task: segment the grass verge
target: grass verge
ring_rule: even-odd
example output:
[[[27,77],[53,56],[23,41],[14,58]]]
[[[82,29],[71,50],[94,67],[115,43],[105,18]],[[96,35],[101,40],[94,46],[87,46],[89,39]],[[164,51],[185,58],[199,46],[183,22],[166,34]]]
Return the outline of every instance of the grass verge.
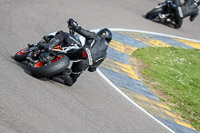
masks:
[[[173,110],[178,114],[185,120],[192,124],[195,129],[200,130],[200,51],[195,49],[187,49],[171,47],[149,47],[145,48],[142,48],[135,51],[132,56],[139,60],[143,62],[146,67],[142,70],[142,77],[145,83],[153,92],[157,94],[159,98],[163,101]],[[152,87],[152,83],[156,83]]]

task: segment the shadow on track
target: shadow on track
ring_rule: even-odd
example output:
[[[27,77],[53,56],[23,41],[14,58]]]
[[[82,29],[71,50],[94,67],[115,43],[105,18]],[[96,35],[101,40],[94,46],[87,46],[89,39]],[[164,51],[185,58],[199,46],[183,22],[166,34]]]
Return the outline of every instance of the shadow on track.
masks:
[[[168,23],[162,23],[161,21],[157,20],[150,20],[145,17],[145,15],[142,15],[143,18],[147,20],[151,21],[155,23],[169,27],[173,29],[177,29],[172,25],[174,24]]]
[[[29,71],[29,67],[28,67],[26,62],[25,61],[19,62],[14,59],[14,56],[10,56],[12,57],[10,58],[14,60],[16,65],[20,66],[24,71],[25,73],[31,76],[31,72]]]
[[[19,66],[23,69],[26,74],[34,78],[36,77],[32,76],[31,71],[30,73],[29,67],[26,62],[26,61],[19,62],[14,59],[14,56],[11,56],[11,60],[12,59],[16,62],[14,64],[18,65]],[[64,85],[64,83],[60,78],[54,77],[50,77],[52,78],[35,78],[42,81],[48,81],[52,83],[56,82]]]

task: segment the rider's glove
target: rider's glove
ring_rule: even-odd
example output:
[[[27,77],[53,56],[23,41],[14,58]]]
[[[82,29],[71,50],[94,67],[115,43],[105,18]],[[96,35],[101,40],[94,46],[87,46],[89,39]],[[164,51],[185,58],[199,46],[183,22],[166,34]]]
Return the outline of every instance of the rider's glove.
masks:
[[[76,29],[78,27],[78,23],[72,19],[69,19],[69,25],[72,29]]]

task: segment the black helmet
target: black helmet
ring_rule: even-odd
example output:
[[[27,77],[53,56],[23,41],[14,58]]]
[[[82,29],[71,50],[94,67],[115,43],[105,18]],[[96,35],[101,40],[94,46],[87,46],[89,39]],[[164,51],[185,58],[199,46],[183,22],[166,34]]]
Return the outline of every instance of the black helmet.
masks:
[[[112,39],[112,34],[110,30],[106,28],[102,29],[97,33],[97,34],[103,38],[109,43]]]

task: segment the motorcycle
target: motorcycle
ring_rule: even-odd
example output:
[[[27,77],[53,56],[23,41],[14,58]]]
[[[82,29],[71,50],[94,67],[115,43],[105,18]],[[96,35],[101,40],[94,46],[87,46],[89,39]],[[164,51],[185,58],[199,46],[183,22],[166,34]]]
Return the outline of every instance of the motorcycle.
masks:
[[[157,6],[148,12],[147,13],[145,16],[147,19],[152,20],[156,22],[158,22],[169,25],[173,25],[175,28],[179,28],[180,27],[176,27],[175,16],[176,18],[175,13],[175,9],[176,5],[172,3],[174,2],[171,0],[165,0],[167,1],[158,4],[158,6]]]
[[[59,76],[61,77],[66,73],[70,74],[71,70],[71,68],[70,68],[74,62],[77,62],[81,60],[85,60],[87,59],[87,55],[86,51],[84,47],[80,48],[76,45],[72,46],[65,46],[61,43],[60,45],[56,46],[50,51],[46,49],[45,48],[53,37],[55,36],[56,32],[47,35],[42,38],[44,39],[37,43],[30,45],[28,45],[28,47],[23,49],[19,51],[15,54],[15,60],[20,62],[22,61],[26,61],[30,69],[32,75],[37,78],[51,78],[55,76]],[[75,33],[69,25],[68,21],[68,25],[70,36],[70,38],[75,40],[79,45],[82,45],[78,35],[75,35]],[[73,51],[75,53],[69,52],[72,48],[77,47],[77,50]]]

